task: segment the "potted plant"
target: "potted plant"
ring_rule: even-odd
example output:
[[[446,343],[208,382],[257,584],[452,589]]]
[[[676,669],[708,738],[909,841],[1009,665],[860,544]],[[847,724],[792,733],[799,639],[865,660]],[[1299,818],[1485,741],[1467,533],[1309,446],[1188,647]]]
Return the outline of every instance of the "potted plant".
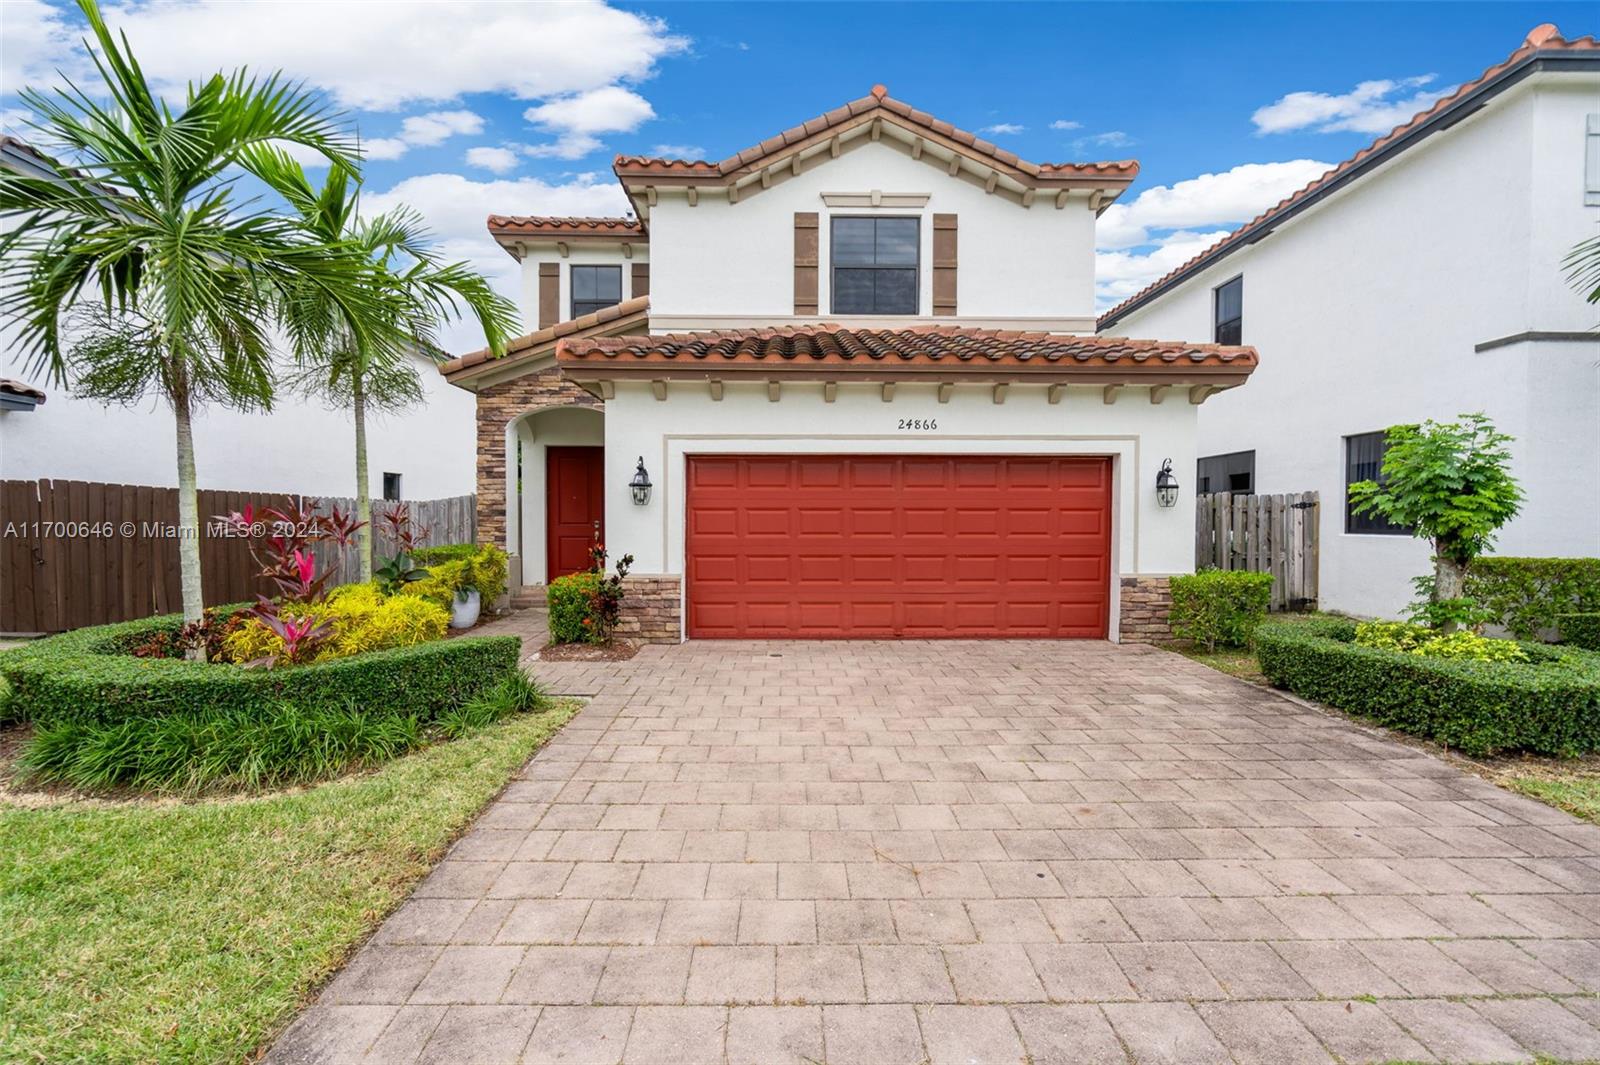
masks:
[[[481,590],[470,584],[464,584],[456,589],[450,605],[451,615],[450,625],[454,629],[467,629],[473,627],[480,617],[482,602]]]

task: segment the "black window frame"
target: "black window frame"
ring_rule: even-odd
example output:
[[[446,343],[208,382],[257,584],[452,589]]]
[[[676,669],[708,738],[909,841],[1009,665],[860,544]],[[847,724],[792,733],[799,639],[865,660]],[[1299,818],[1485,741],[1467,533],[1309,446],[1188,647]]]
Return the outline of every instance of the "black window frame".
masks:
[[[1254,449],[1203,456],[1197,460],[1195,494],[1208,494],[1225,492],[1248,495],[1255,494],[1255,481],[1256,453]],[[1246,488],[1233,487],[1234,481],[1241,474],[1248,479]],[[1211,487],[1209,482],[1212,477],[1218,477],[1226,480],[1226,486]],[[1207,463],[1213,466],[1208,472]]]
[[[1213,343],[1237,345],[1242,343],[1243,293],[1243,275],[1239,274],[1213,288]],[[1238,308],[1236,315],[1226,319],[1222,318],[1222,303],[1226,290],[1237,288]]]
[[[1345,513],[1344,532],[1349,535],[1413,536],[1413,528],[1396,524],[1376,513],[1356,514],[1353,510],[1349,489],[1352,484],[1369,480],[1383,483],[1381,467],[1383,457],[1387,449],[1386,429],[1346,435],[1342,437],[1345,490]],[[1358,459],[1356,452],[1357,448],[1366,450]],[[1373,444],[1377,445],[1375,455],[1372,449]]]
[[[383,492],[382,497],[384,501],[399,501],[403,498],[402,491],[402,473],[385,471],[383,475]]]
[[[831,315],[869,315],[902,316],[917,317],[921,312],[922,217],[918,215],[874,215],[841,214],[829,216],[829,294]],[[874,244],[876,256],[876,224],[885,221],[911,222],[915,227],[915,263],[909,267],[902,264],[840,264],[838,260],[836,230],[839,221],[869,221],[874,223]],[[838,274],[841,269],[856,271],[860,270],[881,271],[910,271],[912,275],[911,304],[908,310],[876,310],[876,288],[874,292],[874,309],[866,311],[840,309],[839,302],[840,287],[837,282]]]
[[[621,303],[623,299],[622,265],[618,264],[570,264],[568,270],[569,306],[572,320]],[[616,300],[594,299],[580,299],[577,294],[577,273],[577,271],[610,271],[615,272],[617,280],[616,286],[617,296]]]

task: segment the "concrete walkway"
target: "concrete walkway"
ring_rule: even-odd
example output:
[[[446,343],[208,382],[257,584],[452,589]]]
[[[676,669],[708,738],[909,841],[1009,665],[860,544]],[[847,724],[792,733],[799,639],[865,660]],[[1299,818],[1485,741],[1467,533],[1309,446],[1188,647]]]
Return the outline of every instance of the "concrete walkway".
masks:
[[[893,1063],[1277,1063],[1582,1060],[1600,1055],[1600,829],[1501,790],[1433,758],[1166,653],[1093,642],[700,643],[646,649],[628,663],[538,665],[551,690],[592,695],[589,705],[523,773],[272,1050],[273,1062]]]

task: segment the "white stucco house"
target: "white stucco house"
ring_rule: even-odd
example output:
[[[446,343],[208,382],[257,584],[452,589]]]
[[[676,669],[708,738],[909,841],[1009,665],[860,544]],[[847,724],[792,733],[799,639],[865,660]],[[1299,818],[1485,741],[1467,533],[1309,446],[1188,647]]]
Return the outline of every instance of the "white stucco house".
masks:
[[[1148,639],[1163,631],[1168,576],[1193,570],[1193,498],[1156,492],[1161,466],[1194,467],[1197,412],[1250,377],[1256,353],[1238,345],[1110,340],[1094,336],[1094,221],[1138,174],[1135,162],[1033,164],[901,102],[876,85],[871,93],[719,162],[619,157],[613,167],[634,208],[633,218],[490,217],[490,234],[521,263],[526,311],[540,326],[498,359],[477,351],[441,367],[448,381],[477,393],[479,537],[504,544],[525,587],[586,567],[592,543],[635,558],[628,621],[638,638],[1018,636]]]
[[[0,335],[0,480],[71,480],[160,487],[176,487],[175,424],[164,402],[154,396],[131,407],[110,406],[57,387],[23,365],[12,336]],[[201,409],[193,422],[199,488],[344,497],[355,495],[353,419],[349,411],[283,392],[271,412],[240,412],[214,407]],[[432,499],[470,494],[474,489],[473,398],[440,379],[434,360],[420,353],[411,357],[423,389],[423,402],[407,411],[368,415],[368,446],[372,498]],[[47,161],[23,141],[0,137],[0,168],[48,170]]]
[[[1515,471],[1528,495],[1522,514],[1500,533],[1497,553],[1534,556],[1600,556],[1600,338],[1596,309],[1565,283],[1562,259],[1600,224],[1600,46],[1592,36],[1568,41],[1543,24],[1506,59],[1099,319],[1099,334],[1245,343],[1259,350],[1263,366],[1246,391],[1219,395],[1199,410],[1199,464],[1182,467],[1202,491],[1320,492],[1321,605],[1361,615],[1395,616],[1411,596],[1410,579],[1429,569],[1429,548],[1400,529],[1348,513],[1346,485],[1376,475],[1386,426],[1482,411],[1514,438]]]

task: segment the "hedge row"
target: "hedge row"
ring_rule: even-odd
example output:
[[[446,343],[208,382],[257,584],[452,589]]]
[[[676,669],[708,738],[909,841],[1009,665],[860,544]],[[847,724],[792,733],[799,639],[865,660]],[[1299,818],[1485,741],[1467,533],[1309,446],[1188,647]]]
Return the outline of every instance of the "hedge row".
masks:
[[[355,705],[413,712],[425,720],[460,704],[517,669],[521,642],[516,636],[448,639],[301,666],[271,670],[161,658],[135,658],[126,652],[157,633],[179,629],[183,618],[172,615],[72,631],[33,642],[0,655],[0,675],[12,688],[6,714],[47,725],[71,721],[109,723],[134,715],[198,714],[229,711],[262,712],[286,702],[301,706]]]
[[[1576,755],[1600,749],[1600,657],[1580,651],[1525,643],[1531,662],[1511,663],[1432,658],[1354,645],[1356,623],[1337,619],[1262,624],[1253,637],[1261,669],[1273,685],[1370,719],[1386,727],[1429,738],[1477,756],[1510,749],[1559,755]]]
[[[1600,558],[1485,557],[1474,560],[1469,567],[1465,581],[1465,594],[1489,610],[1497,620],[1520,639],[1535,639],[1545,631],[1557,628],[1559,615],[1571,613],[1600,612]]]

